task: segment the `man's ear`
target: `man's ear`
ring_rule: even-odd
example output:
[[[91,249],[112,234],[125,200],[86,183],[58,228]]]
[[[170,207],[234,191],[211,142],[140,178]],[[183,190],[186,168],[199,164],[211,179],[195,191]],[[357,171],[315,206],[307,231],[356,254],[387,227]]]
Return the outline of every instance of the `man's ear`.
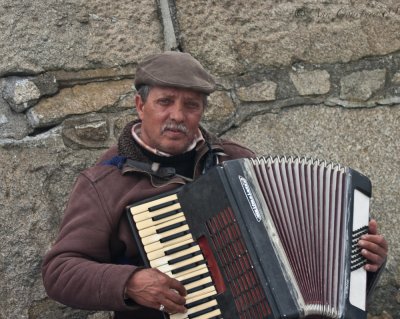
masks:
[[[142,99],[140,95],[138,94],[136,94],[135,97],[135,102],[136,108],[138,115],[141,120],[143,119],[143,114],[144,104]]]

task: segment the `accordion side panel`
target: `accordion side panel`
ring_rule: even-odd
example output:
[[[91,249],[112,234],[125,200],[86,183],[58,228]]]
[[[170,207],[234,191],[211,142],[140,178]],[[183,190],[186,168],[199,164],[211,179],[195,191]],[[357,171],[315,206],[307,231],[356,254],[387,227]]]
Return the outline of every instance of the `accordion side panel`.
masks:
[[[367,177],[349,168],[348,173],[349,177],[347,182],[349,186],[348,189],[348,210],[351,212],[348,233],[348,239],[351,244],[348,248],[346,259],[346,265],[348,277],[345,283],[345,306],[343,318],[366,318],[365,304],[366,288],[366,272],[363,267],[367,261],[361,255],[357,243],[360,237],[364,234],[368,232],[369,210],[369,199],[371,196],[371,182]]]

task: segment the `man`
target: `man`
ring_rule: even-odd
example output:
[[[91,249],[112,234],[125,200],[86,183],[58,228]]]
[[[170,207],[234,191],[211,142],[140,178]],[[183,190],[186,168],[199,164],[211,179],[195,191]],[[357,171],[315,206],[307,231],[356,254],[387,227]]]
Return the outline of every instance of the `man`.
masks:
[[[138,93],[134,98],[140,120],[127,125],[119,139],[118,146],[111,148],[102,158],[97,165],[81,173],[71,194],[56,242],[45,258],[43,266],[44,284],[49,296],[71,307],[95,310],[113,310],[116,318],[161,318],[161,310],[172,313],[186,311],[185,304],[186,290],[179,282],[155,269],[146,269],[139,267],[140,261],[125,214],[125,208],[131,203],[166,192],[191,181],[219,162],[230,159],[255,156],[250,150],[235,143],[217,138],[201,128],[200,121],[207,103],[207,96],[215,90],[215,82],[197,60],[185,53],[167,52],[147,58],[138,65],[135,82]],[[369,259],[368,270],[376,272],[386,259],[387,245],[383,237],[378,235],[376,223],[372,220],[369,234],[360,243],[364,255]]]

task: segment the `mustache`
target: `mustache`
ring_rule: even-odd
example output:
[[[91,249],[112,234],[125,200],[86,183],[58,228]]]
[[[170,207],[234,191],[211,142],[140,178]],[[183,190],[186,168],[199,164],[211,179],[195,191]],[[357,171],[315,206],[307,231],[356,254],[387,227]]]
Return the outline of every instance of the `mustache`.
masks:
[[[182,133],[187,134],[188,132],[188,130],[185,124],[181,123],[171,122],[166,122],[168,123],[164,124],[161,131],[162,133],[166,131],[167,130],[171,130],[178,131]]]

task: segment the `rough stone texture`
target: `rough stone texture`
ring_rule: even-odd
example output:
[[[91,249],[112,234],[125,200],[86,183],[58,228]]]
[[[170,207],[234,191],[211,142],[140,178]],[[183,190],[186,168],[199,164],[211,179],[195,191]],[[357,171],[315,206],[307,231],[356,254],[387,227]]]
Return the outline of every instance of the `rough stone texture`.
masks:
[[[395,84],[400,84],[400,72],[397,72],[393,77],[392,82]]]
[[[60,134],[48,134],[47,138],[35,139],[21,143],[17,146],[0,146],[0,161],[2,166],[0,188],[0,240],[1,244],[0,275],[2,279],[2,284],[0,303],[0,318],[44,318],[43,313],[48,314],[47,318],[61,318],[65,308],[55,307],[53,312],[46,306],[49,306],[41,281],[40,272],[41,258],[51,243],[50,238],[54,238],[60,219],[61,214],[74,180],[79,171],[91,164],[99,156],[100,152],[82,150],[74,152],[64,147]],[[37,311],[41,304],[43,312]],[[82,315],[73,318],[86,318]]]
[[[52,95],[58,92],[58,85],[56,77],[50,73],[43,73],[45,74],[41,74],[38,76],[31,78],[31,80],[36,86],[39,89],[41,97],[44,96]]]
[[[276,95],[277,83],[270,81],[265,81],[253,84],[249,86],[245,87],[240,87],[236,89],[236,93],[239,99],[243,101],[271,101],[276,99]]]
[[[13,76],[5,79],[2,92],[3,97],[9,104],[12,109],[16,112],[22,112],[24,111],[36,103],[39,98],[43,96],[54,94],[58,91],[58,85],[55,77],[50,74],[43,74],[36,77],[17,77]]]
[[[372,97],[377,91],[383,87],[385,80],[386,70],[382,69],[383,70],[376,70],[356,72],[342,78],[341,83],[341,87],[340,98],[345,100],[354,101],[366,101]]]
[[[113,317],[112,313],[106,312],[98,312],[100,313],[96,313],[89,315],[87,319],[112,319]]]
[[[72,88],[68,88],[61,90],[59,94],[51,98],[40,101],[37,105],[31,108],[28,112],[28,116],[29,122],[32,127],[45,127],[60,123],[64,119],[69,115],[84,114],[101,110],[114,106],[118,101],[121,95],[129,93],[132,89],[133,80],[123,80],[121,81],[116,81],[92,83],[85,85],[78,85]]]
[[[157,8],[154,1],[141,1],[139,6],[129,0],[123,0],[116,2],[104,0],[98,0],[83,2],[79,0],[72,0],[65,2],[54,0],[47,0],[36,2],[1,0],[0,5],[2,13],[0,17],[0,50],[2,57],[0,61],[0,75],[23,72],[32,74],[50,70],[62,69],[69,70],[86,69],[98,67],[111,67],[133,63],[148,53],[160,52],[163,48],[162,30],[157,15]]]
[[[323,3],[305,0],[289,2],[247,0],[233,1],[229,0],[217,1],[190,1],[176,0],[177,14],[184,49],[192,53],[218,74],[235,74],[253,69],[258,66],[287,65],[295,61],[303,61],[311,63],[321,63],[346,62],[372,55],[383,55],[399,50],[400,44],[398,33],[400,26],[400,14],[396,0],[388,0],[375,3],[365,0],[355,2],[349,1],[330,0]]]
[[[325,94],[329,92],[330,88],[330,77],[329,73],[325,70],[306,71],[300,70],[296,72],[290,72],[290,78],[294,84],[297,90],[301,96],[310,95],[314,95]]]
[[[383,315],[378,316],[374,316],[368,315],[368,319],[395,319],[396,317],[391,316],[391,315],[384,311],[382,314]]]
[[[232,99],[226,92],[216,91],[210,96],[207,108],[204,114],[203,119],[204,126],[209,130],[215,134],[222,131],[226,130],[229,126],[235,112],[235,106]]]
[[[28,125],[28,123],[25,114],[16,113],[10,109],[8,104],[5,100],[0,97],[0,139],[3,138],[21,139],[33,131]]]
[[[85,117],[71,118],[64,121],[62,133],[64,141],[64,143],[72,148],[102,148],[113,143],[108,141],[110,134],[110,126],[106,117],[96,114],[91,114]]]
[[[395,298],[399,287],[398,275],[400,264],[400,248],[398,244],[400,233],[398,225],[400,218],[398,212],[398,203],[400,199],[400,191],[398,185],[400,178],[400,143],[400,132],[399,128],[400,110],[399,106],[370,109],[366,109],[361,112],[356,110],[318,106],[306,106],[285,110],[277,114],[273,113],[257,116],[245,123],[238,129],[229,131],[224,137],[232,138],[252,148],[260,155],[304,155],[332,161],[346,165],[363,172],[371,179],[373,187],[372,214],[379,222],[380,230],[388,240],[390,247],[390,253],[386,270],[371,305],[373,313],[378,314],[385,310],[395,318],[400,318],[400,308]]]
[[[57,79],[55,80],[65,86],[72,86],[81,83],[89,83],[93,81],[109,79],[128,78],[133,78],[135,74],[136,66],[130,65],[124,66],[119,66],[111,68],[99,68],[87,70],[68,71],[64,70],[53,71],[49,72]]]
[[[15,112],[22,112],[30,107],[36,103],[40,96],[40,91],[38,87],[34,83],[28,79],[22,78],[12,77],[7,79],[3,90],[3,97],[9,104]]]

